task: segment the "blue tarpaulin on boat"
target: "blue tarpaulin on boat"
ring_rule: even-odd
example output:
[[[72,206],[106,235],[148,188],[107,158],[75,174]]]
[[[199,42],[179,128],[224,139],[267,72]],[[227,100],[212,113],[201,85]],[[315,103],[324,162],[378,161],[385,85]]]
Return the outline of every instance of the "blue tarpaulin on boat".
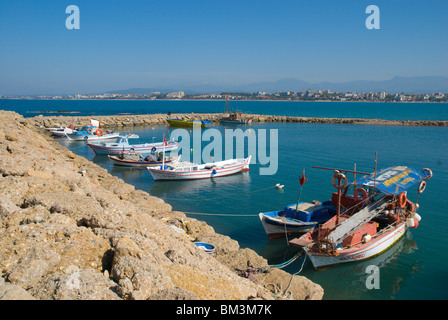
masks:
[[[378,171],[375,180],[375,174],[371,174],[370,176],[363,176],[352,183],[354,184],[368,186],[374,186],[382,192],[388,194],[397,195],[424,180],[428,179],[433,175],[429,169],[418,169],[401,166],[397,166],[395,167],[390,167],[382,169]]]

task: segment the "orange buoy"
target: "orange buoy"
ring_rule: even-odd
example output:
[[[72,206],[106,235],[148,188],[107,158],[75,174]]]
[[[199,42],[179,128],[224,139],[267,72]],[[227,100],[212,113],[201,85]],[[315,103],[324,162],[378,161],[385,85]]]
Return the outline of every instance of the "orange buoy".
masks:
[[[97,129],[96,131],[96,135],[98,136],[102,136],[103,134],[102,130],[101,129]]]

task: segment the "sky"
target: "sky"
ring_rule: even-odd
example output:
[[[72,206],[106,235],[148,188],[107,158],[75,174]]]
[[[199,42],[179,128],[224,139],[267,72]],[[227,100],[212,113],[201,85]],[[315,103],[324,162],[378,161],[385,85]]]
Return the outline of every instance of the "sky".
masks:
[[[0,0],[0,95],[94,93],[131,88],[152,88],[190,84],[240,84],[294,78],[314,83],[323,81],[338,82],[361,80],[386,80],[394,77],[431,76],[448,76],[448,0],[339,0],[238,0],[126,0],[92,0],[88,1],[76,0]],[[380,11],[380,29],[366,29],[366,7],[376,5]],[[66,20],[70,15],[65,12],[69,4],[79,7],[79,29],[67,29]]]

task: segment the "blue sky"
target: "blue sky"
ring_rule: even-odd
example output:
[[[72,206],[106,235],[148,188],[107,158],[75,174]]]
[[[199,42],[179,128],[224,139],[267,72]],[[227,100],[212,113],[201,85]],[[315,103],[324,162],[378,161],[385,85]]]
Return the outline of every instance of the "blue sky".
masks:
[[[293,1],[243,0],[152,0],[104,1],[54,0],[50,1],[0,0],[0,94],[73,93],[86,93],[138,87],[148,88],[184,84],[212,83],[217,84],[237,84],[293,78],[314,82],[328,81],[337,82],[357,80],[385,80],[397,76],[424,76],[429,75],[448,76],[448,1],[394,0],[297,0]],[[369,30],[365,27],[366,7],[372,3],[380,8],[380,30]],[[65,25],[67,5],[78,5],[80,12],[80,30],[68,30]]]

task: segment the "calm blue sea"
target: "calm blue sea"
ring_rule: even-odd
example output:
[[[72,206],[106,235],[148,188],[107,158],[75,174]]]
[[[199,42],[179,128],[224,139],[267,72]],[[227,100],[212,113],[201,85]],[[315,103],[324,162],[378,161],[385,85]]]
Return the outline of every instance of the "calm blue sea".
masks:
[[[326,299],[448,299],[448,239],[443,228],[448,224],[448,199],[446,192],[448,177],[448,128],[436,127],[382,126],[284,123],[264,123],[240,127],[260,137],[260,129],[277,130],[279,159],[278,170],[274,175],[259,175],[260,163],[251,165],[249,172],[211,180],[175,182],[154,182],[147,170],[115,167],[105,156],[97,156],[82,142],[59,141],[74,152],[93,161],[134,186],[166,200],[176,210],[187,212],[189,217],[205,221],[218,232],[229,236],[239,242],[241,246],[251,248],[269,260],[269,264],[277,264],[289,260],[298,250],[288,245],[286,239],[268,240],[257,215],[261,212],[277,210],[297,201],[299,190],[298,180],[304,168],[308,181],[303,185],[301,201],[327,200],[335,190],[331,183],[331,171],[312,169],[312,165],[350,169],[356,162],[357,170],[371,172],[374,168],[375,151],[378,153],[378,168],[399,165],[432,169],[434,175],[419,198],[421,220],[418,228],[410,230],[394,247],[377,257],[366,261],[336,266],[316,272],[306,260],[301,274],[324,287]],[[321,103],[260,102],[234,102],[243,112],[312,116],[381,118],[390,119],[425,119],[448,120],[447,106],[442,104]],[[97,114],[131,112],[139,113],[192,112],[220,112],[224,104],[220,102],[159,101],[152,102],[130,101],[29,101],[1,100],[0,110],[6,106],[27,116],[32,115],[26,111],[73,108],[85,112],[88,106]],[[144,126],[125,129],[140,136],[136,143],[162,139],[162,134],[169,134],[174,128],[163,126]],[[366,289],[367,276],[366,267],[374,264],[380,268],[380,289]],[[287,271],[293,273],[300,269],[302,261],[297,261],[288,267]],[[417,195],[416,190],[411,190],[407,196],[414,201]],[[285,186],[282,191],[273,188],[277,182]],[[224,132],[224,126],[215,126],[220,132]],[[203,141],[202,149],[211,142]]]
[[[448,120],[448,104],[444,103],[367,103],[345,102],[302,102],[280,101],[231,101],[230,106],[235,110],[251,114],[279,115],[313,117],[365,118],[399,120]],[[223,112],[225,107],[225,101],[176,101],[162,100],[158,101],[120,100],[111,101],[93,100],[30,100],[0,99],[0,110],[11,110],[19,113],[26,117],[31,117],[41,114],[50,116],[57,115],[61,111],[75,112],[69,115],[84,116],[126,114],[182,113],[206,113]]]

